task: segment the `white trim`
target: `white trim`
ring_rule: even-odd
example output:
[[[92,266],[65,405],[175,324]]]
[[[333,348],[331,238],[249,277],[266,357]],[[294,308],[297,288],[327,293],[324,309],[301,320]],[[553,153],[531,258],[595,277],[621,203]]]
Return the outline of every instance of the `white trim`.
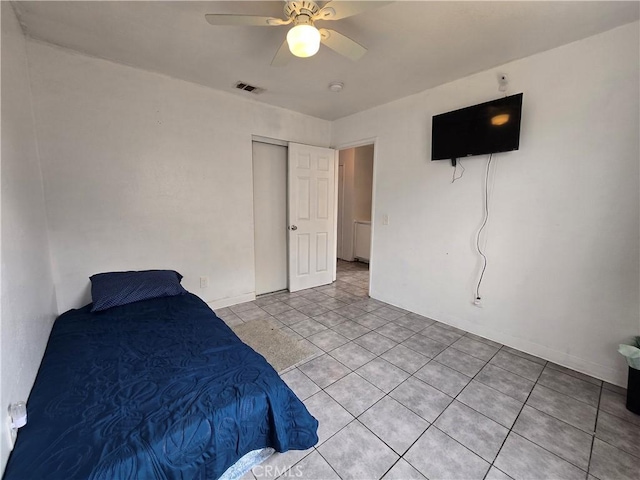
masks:
[[[339,151],[363,146],[374,145],[374,153],[375,151],[375,146],[377,142],[377,137],[371,137],[366,139],[365,139],[347,143],[346,144],[342,144],[338,146],[330,147]]]
[[[333,281],[335,282],[337,279],[337,252],[338,240],[337,236],[338,232],[338,206],[339,184],[339,151],[336,149],[334,149],[334,221],[334,233],[335,231],[334,240],[334,245],[332,257]]]
[[[376,202],[377,180],[379,166],[378,153],[377,136],[372,139],[374,148],[373,157],[373,170],[371,202],[371,232],[369,256],[369,295],[371,295],[372,284],[372,280],[375,269],[374,252],[374,241],[377,222],[376,221]]]
[[[251,292],[245,294],[233,297],[229,297],[212,301],[206,302],[210,308],[214,310],[234,305],[251,301],[256,299],[255,292]]]
[[[252,141],[257,142],[281,146],[288,147],[289,142],[284,140],[270,138],[256,135],[252,135]]]

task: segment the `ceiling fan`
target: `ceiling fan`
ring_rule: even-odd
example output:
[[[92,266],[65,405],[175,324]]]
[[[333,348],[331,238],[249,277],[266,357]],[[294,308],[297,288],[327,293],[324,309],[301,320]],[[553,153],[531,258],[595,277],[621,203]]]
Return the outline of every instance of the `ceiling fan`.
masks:
[[[321,8],[316,2],[309,0],[285,1],[284,11],[285,19],[261,16],[230,14],[209,14],[205,15],[207,22],[217,26],[280,26],[294,24],[271,62],[271,66],[285,66],[290,59],[290,53],[299,57],[309,57],[315,55],[319,49],[321,43],[338,53],[354,61],[358,60],[367,52],[366,48],[342,34],[334,30],[324,28],[316,29],[314,22],[319,21],[340,20],[389,3],[388,1],[352,2],[346,1],[329,1]]]

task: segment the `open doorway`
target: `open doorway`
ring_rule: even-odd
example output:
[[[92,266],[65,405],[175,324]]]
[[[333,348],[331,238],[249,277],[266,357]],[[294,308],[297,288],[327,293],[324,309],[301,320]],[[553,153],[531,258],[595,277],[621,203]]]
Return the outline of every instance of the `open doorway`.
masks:
[[[338,191],[337,253],[338,261],[337,268],[339,280],[345,280],[361,288],[369,290],[369,266],[371,259],[371,235],[373,184],[374,145],[367,145],[344,149],[339,151]]]

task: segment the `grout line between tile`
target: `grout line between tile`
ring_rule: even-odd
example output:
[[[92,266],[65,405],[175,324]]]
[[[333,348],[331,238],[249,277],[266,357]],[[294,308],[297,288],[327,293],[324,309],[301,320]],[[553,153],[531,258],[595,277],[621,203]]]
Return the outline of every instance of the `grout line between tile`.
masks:
[[[591,462],[593,454],[593,450],[595,442],[596,434],[597,430],[598,420],[600,409],[600,405],[602,397],[603,389],[601,385],[598,401],[598,406],[596,410],[596,416],[594,426],[594,430],[592,434],[591,445],[589,455],[589,459],[587,469],[587,479],[591,469]]]
[[[580,467],[572,462],[562,457],[556,453],[549,450],[543,445],[541,445],[530,439],[522,435],[517,432],[512,432],[515,434],[520,436],[526,440],[541,448],[547,452],[577,468],[585,473],[585,479],[588,475],[588,472],[590,465],[591,456],[593,447],[593,438],[595,438],[595,432],[594,430],[592,439],[592,443],[590,451],[589,463],[587,465],[587,469],[585,472],[584,468]],[[524,403],[509,432],[498,453],[498,455],[507,439],[510,433],[511,434],[516,423],[525,406],[529,406],[530,408],[534,408],[527,404],[529,398],[533,389],[537,385],[540,378],[543,372],[541,372],[532,389]],[[546,412],[542,412],[549,416],[566,424],[572,426],[566,422],[561,419],[559,419],[552,415],[547,414]],[[597,408],[597,415],[599,411],[599,407],[595,407]],[[585,430],[577,429],[583,432]],[[601,391],[599,397],[599,399],[601,395]],[[562,393],[561,391],[557,393]],[[573,398],[572,396],[568,398]],[[542,386],[546,386],[541,384]],[[546,369],[546,363],[545,366]],[[597,417],[596,420],[597,423]],[[573,427],[576,428],[578,427]],[[495,463],[495,458],[494,461]],[[492,465],[493,467],[493,462]]]
[[[523,403],[517,416],[516,417],[502,443],[495,458],[491,463],[491,466],[494,466],[495,461],[497,460],[504,445],[511,434],[516,423],[524,407],[527,403],[532,392],[536,385],[538,380],[542,374],[543,369],[538,376],[538,378],[532,387],[526,399]],[[543,367],[546,367],[546,361]],[[529,439],[526,440],[530,441]],[[531,442],[534,443],[536,442]]]
[[[325,458],[319,450],[315,447],[314,446],[314,451],[316,451],[320,456],[329,466],[334,472],[337,476],[338,478],[343,479],[331,464],[328,459]],[[299,464],[301,462],[299,462],[294,465],[294,466]],[[350,421],[349,424],[351,423]]]
[[[567,394],[556,389],[550,386],[540,383],[540,387],[541,386],[548,389],[566,396],[586,405],[599,409],[599,407],[593,405],[580,399]],[[563,372],[558,372],[575,379],[577,378],[564,374]],[[538,384],[539,379],[534,383]],[[597,387],[596,385],[590,384],[591,385],[595,387]],[[582,382],[589,384],[589,382]],[[602,389],[601,385],[599,388]],[[599,402],[598,400],[598,404],[599,406]],[[543,372],[541,373],[544,373],[544,369]]]
[[[539,409],[535,406],[529,404],[528,407],[550,417],[578,430],[589,435],[595,435],[595,423],[593,431],[588,431],[583,429],[564,420],[552,414]],[[569,398],[573,400],[572,396],[567,398]],[[596,413],[596,420],[597,418],[597,411]],[[592,407],[595,408],[597,407]]]
[[[466,332],[458,338],[449,344],[440,341],[422,333],[425,329],[416,332],[411,329],[412,333],[408,338],[399,342],[396,340],[385,335],[377,330],[391,323],[400,327],[407,328],[394,322],[398,319],[388,320],[384,317],[378,317],[388,321],[385,324],[375,329],[372,329],[363,325],[368,331],[352,339],[345,337],[348,341],[342,345],[328,350],[325,350],[311,342],[315,346],[319,349],[319,354],[305,362],[296,366],[296,368],[301,366],[325,354],[345,367],[350,373],[354,373],[377,388],[379,388],[356,371],[364,366],[381,357],[391,349],[388,349],[380,353],[372,352],[354,341],[372,332],[375,332],[393,341],[395,344],[392,348],[401,345],[413,351],[417,351],[403,344],[405,341],[419,334],[446,346],[445,350],[450,347],[467,355],[469,355],[484,362],[484,364],[480,370],[476,373],[460,392],[454,397],[423,380],[415,376],[415,373],[421,369],[419,369],[412,373],[407,371],[403,368],[390,362],[393,366],[401,370],[409,376],[403,380],[390,391],[388,393],[381,390],[384,395],[370,406],[363,412],[356,416],[353,415],[349,412],[352,418],[349,422],[325,440],[323,443],[324,444],[352,423],[356,421],[371,433],[385,445],[394,453],[398,455],[398,459],[392,464],[382,476],[386,475],[402,458],[410,465],[415,468],[404,456],[429,429],[433,427],[439,430],[445,435],[450,438],[463,447],[489,464],[489,467],[485,476],[485,477],[492,468],[496,468],[495,462],[499,456],[501,451],[512,432],[516,434],[513,429],[516,424],[536,385],[540,384],[542,386],[567,397],[592,407],[594,406],[579,399],[566,394],[546,385],[539,383],[539,381],[545,369],[549,368],[549,362],[544,360],[544,363],[534,362],[524,357],[520,357],[542,366],[542,368],[535,381],[532,380],[519,374],[503,368],[495,364],[491,364],[492,367],[497,368],[526,380],[533,383],[533,385],[521,407],[516,417],[508,431],[493,460],[494,461],[489,462],[467,447],[463,445],[454,438],[438,428],[435,424],[440,417],[458,397],[464,390],[477,376],[491,361],[498,353],[502,351],[515,355],[515,354],[506,350],[504,345],[501,345],[491,356],[488,360],[476,356],[472,354],[458,349],[453,345],[461,338],[465,337],[483,344],[487,346],[496,348],[494,344],[486,343],[474,338],[470,338],[471,332]],[[405,450],[403,454],[399,454],[381,438],[366,426],[360,419],[360,417],[387,397],[394,399],[396,401],[390,394],[401,386],[412,377],[419,381],[426,384],[453,399],[449,403],[432,422],[429,422],[421,416],[420,417],[428,423],[427,429],[419,435],[413,443]],[[331,352],[350,343],[357,345],[372,353],[375,357],[361,365],[356,369],[352,369],[329,354]],[[353,301],[349,302],[344,306],[330,308],[324,313],[334,312],[342,317],[344,320],[338,324],[330,327],[319,322],[313,317],[308,315],[294,307],[292,309],[321,324],[337,334],[342,335],[342,334],[333,328],[349,320],[354,321],[362,316],[370,314],[375,315],[374,311],[390,306],[382,301],[371,311],[363,310],[363,314],[352,319],[344,317],[334,310],[336,310],[353,305],[358,302],[364,301],[371,298],[369,296],[365,296]],[[588,476],[591,468],[591,461],[593,453],[593,448],[596,436],[597,423],[600,410],[603,389],[604,389],[603,382],[601,382],[599,386],[600,389],[598,399],[598,404],[596,408],[596,421],[593,432],[586,432],[580,428],[579,430],[586,433],[591,434],[591,446],[589,456],[589,462],[587,467],[586,476]],[[318,387],[320,390],[307,398],[310,398],[322,391],[334,401],[336,401],[344,410],[344,407],[325,390],[343,378],[347,375],[342,376],[338,379],[323,388],[319,386],[304,372],[298,368],[301,373]],[[338,296],[341,293],[354,294],[344,289],[351,285],[355,288],[360,288],[355,282],[353,283],[343,280],[338,276],[337,282],[333,283],[342,282],[335,287],[339,291]],[[525,437],[522,437],[560,459],[574,466],[584,472],[584,470],[571,462],[548,450],[543,446]],[[320,452],[315,445],[312,450],[319,452],[318,453],[329,465],[339,478],[339,474],[331,464]],[[558,370],[558,372],[591,385],[598,386],[582,379]],[[417,352],[429,359],[425,365],[427,365],[433,361],[439,364],[435,359],[437,355],[431,358],[423,353]],[[495,421],[486,415],[465,404],[464,405],[468,408],[481,415],[495,422]],[[575,428],[578,428],[553,415],[543,412],[551,417]],[[511,396],[497,390],[490,386],[480,382],[484,386],[498,392],[511,398]],[[274,319],[278,320],[275,316],[270,314],[258,305],[254,305],[258,308]],[[306,319],[301,319],[289,325],[283,325],[289,328]],[[459,373],[468,377],[470,376],[463,372],[459,372],[456,368],[446,366]],[[415,414],[418,414],[401,402],[397,402]],[[302,338],[310,342],[309,338],[313,334],[305,336],[301,335]],[[298,464],[308,457],[308,455],[306,455],[296,463],[292,467]],[[235,315],[245,324],[245,320],[239,317],[235,312],[231,311]],[[319,302],[306,298],[313,304],[319,304]],[[331,295],[325,294],[329,299],[335,299],[335,297]],[[309,289],[317,292],[324,293],[324,292],[313,289]],[[529,407],[539,411],[539,410],[534,407]],[[354,270],[356,272],[365,270]],[[621,418],[616,415],[612,414],[618,418]],[[612,447],[617,448],[613,444]],[[438,322],[430,324],[432,325],[437,323]],[[519,399],[514,399],[519,402]],[[340,284],[346,284],[344,286]]]

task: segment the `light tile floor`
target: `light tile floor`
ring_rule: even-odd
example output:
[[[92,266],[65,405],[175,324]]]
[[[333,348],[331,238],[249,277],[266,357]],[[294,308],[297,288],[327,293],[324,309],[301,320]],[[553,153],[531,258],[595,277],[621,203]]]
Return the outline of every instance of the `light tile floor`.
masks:
[[[316,351],[314,358],[281,375],[319,421],[319,442],[313,449],[276,454],[245,476],[245,480],[275,478],[390,480],[429,479],[637,479],[640,462],[640,417],[626,410],[624,389],[368,297],[368,270],[365,264],[339,262],[338,279],[333,284],[295,293],[277,293],[215,312],[230,325],[261,318],[267,319]]]

